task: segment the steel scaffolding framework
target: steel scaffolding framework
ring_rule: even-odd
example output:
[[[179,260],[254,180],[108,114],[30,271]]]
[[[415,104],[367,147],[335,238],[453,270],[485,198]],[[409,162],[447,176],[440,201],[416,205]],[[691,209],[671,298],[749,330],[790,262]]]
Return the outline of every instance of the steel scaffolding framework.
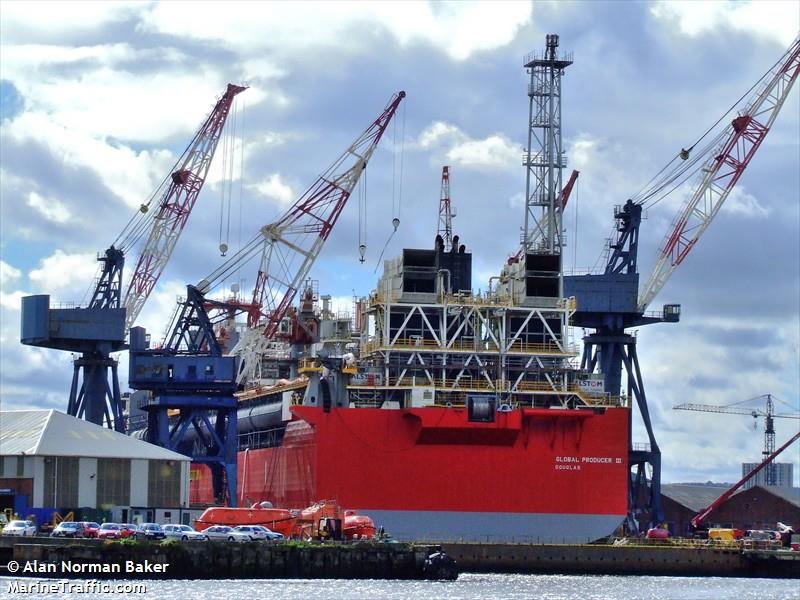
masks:
[[[578,355],[578,348],[569,341],[567,324],[575,309],[574,303],[563,299],[549,307],[517,306],[490,296],[443,295],[434,301],[417,301],[374,292],[363,305],[363,324],[359,365],[366,376],[354,379],[348,387],[351,402],[378,405],[387,400],[406,403],[413,388],[434,390],[436,404],[464,404],[466,394],[489,394],[511,407],[526,406],[624,406],[627,398],[590,395],[580,390],[569,360]]]

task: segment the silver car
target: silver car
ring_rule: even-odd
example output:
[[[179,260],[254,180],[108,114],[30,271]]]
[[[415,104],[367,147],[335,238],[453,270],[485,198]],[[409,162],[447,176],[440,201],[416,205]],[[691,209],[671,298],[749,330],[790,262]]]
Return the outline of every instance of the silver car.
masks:
[[[264,539],[268,541],[279,541],[284,539],[284,535],[280,533],[275,532],[264,526],[260,525],[255,525],[251,526],[258,530],[262,531],[264,535]]]
[[[188,525],[174,524],[167,524],[163,526],[163,530],[168,539],[178,539],[184,541],[194,540],[199,541],[206,541],[209,537],[203,532],[198,532]]]
[[[7,536],[35,536],[37,532],[36,524],[29,520],[13,520],[2,530],[2,535]]]
[[[249,535],[235,530],[231,527],[222,525],[218,525],[207,528],[202,532],[211,540],[223,540],[241,542],[246,542],[251,541]]]
[[[265,540],[268,539],[267,533],[263,530],[256,526],[244,525],[234,527],[234,531],[244,534],[248,536],[250,540],[255,541]]]

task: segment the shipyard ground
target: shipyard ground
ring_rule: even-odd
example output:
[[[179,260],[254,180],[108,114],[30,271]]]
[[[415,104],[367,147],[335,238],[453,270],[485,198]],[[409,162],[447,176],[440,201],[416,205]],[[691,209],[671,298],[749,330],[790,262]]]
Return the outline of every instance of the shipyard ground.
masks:
[[[657,545],[560,545],[471,543],[415,544],[381,543],[310,544],[291,542],[277,544],[253,543],[130,543],[42,538],[22,539],[0,538],[0,575],[67,578],[152,579],[299,578],[388,579],[455,579],[459,572],[724,577],[800,578],[800,552],[776,550],[744,550],[736,547]],[[66,573],[60,566],[66,563],[73,565],[119,564],[122,570],[110,573],[91,572],[78,568]],[[58,572],[23,571],[24,565],[57,565]],[[440,550],[456,562],[441,560],[432,564],[429,558]],[[162,571],[147,570],[146,565],[170,565]],[[140,570],[125,571],[129,563],[143,566]],[[7,565],[13,561],[19,570],[10,573]]]

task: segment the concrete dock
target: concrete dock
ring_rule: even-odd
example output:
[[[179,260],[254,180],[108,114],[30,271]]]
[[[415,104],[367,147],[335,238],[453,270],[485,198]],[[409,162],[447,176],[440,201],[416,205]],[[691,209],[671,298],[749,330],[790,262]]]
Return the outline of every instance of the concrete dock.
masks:
[[[694,545],[690,546],[645,544],[599,545],[494,544],[490,543],[442,543],[442,549],[457,562],[461,570],[467,572],[500,572],[558,574],[695,576],[791,578],[800,578],[800,552],[743,550],[736,546]]]

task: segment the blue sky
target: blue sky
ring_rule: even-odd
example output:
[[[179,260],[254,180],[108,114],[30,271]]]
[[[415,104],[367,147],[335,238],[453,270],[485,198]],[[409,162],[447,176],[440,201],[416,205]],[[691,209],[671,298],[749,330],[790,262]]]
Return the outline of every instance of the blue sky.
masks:
[[[394,91],[404,89],[409,96],[369,167],[367,262],[358,263],[356,200],[347,206],[311,275],[346,308],[347,297],[368,294],[378,277],[373,272],[396,215],[402,222],[386,252],[388,258],[404,247],[431,247],[435,236],[441,165],[451,166],[451,195],[458,214],[453,228],[473,254],[475,288],[484,287],[519,243],[525,173],[520,161],[526,138],[527,95],[522,56],[543,46],[545,33],[560,33],[562,48],[576,55],[563,80],[563,130],[569,166],[582,172],[567,215],[566,265],[584,269],[593,266],[612,227],[612,209],[641,188],[680,148],[691,143],[776,61],[800,29],[800,2],[724,2],[260,3],[156,3],[30,3],[5,1],[0,16],[0,151],[0,398],[3,408],[42,407],[65,409],[71,370],[70,355],[19,345],[19,298],[29,293],[50,293],[56,301],[81,301],[95,273],[95,255],[115,239],[136,208],[167,172],[229,81],[251,86],[236,102],[244,115],[244,167],[234,186],[230,247],[270,222],[322,172],[379,112]],[[681,302],[682,322],[639,331],[639,351],[668,481],[736,480],[742,462],[758,458],[763,437],[750,418],[675,411],[670,407],[681,402],[727,404],[770,392],[795,407],[800,396],[800,105],[795,88],[765,142],[707,233],[653,303]],[[198,281],[219,264],[220,156],[173,257],[138,322],[160,334],[185,283]],[[682,197],[676,197],[649,211],[641,232],[640,267],[644,278]],[[779,420],[778,441],[787,438],[797,421]],[[253,283],[256,265],[240,274],[245,289]],[[787,450],[800,480],[800,449]],[[402,147],[402,192],[396,168]]]

